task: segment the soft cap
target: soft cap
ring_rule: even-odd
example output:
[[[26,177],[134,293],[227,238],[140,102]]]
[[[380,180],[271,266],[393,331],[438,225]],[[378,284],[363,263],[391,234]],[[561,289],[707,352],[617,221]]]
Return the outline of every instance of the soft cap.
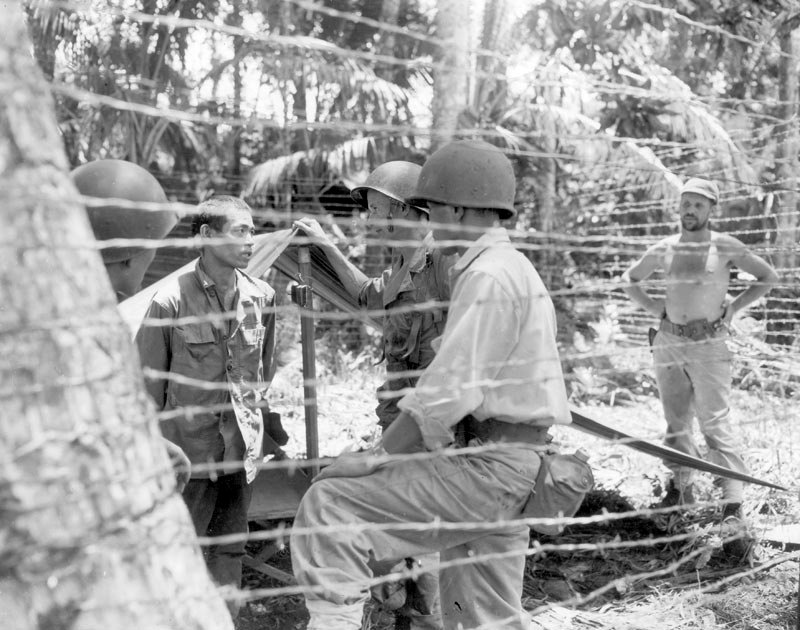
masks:
[[[681,190],[681,195],[688,193],[695,193],[710,199],[715,205],[719,200],[719,190],[716,183],[702,178],[690,178],[683,186]]]

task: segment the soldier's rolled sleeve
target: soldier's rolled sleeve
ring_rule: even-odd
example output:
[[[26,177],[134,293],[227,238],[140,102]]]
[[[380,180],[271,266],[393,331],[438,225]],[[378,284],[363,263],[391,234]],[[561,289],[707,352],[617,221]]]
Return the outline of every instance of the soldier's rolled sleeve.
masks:
[[[171,320],[175,315],[165,306],[153,300],[148,308],[143,322],[138,331],[135,340],[140,357],[142,367],[151,369],[165,374],[169,371],[171,355],[171,326],[163,325],[156,325],[146,320]],[[145,376],[145,383],[146,390],[153,400],[158,411],[163,410],[166,404],[167,386],[168,378],[163,376]]]

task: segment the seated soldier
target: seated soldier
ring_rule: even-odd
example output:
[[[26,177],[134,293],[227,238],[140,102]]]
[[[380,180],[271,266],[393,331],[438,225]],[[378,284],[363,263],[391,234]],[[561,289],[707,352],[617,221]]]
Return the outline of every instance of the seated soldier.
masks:
[[[415,191],[421,166],[405,161],[390,161],[379,166],[370,174],[364,184],[353,189],[352,197],[368,211],[369,236],[390,246],[393,265],[378,278],[369,278],[349,261],[323,231],[316,221],[304,217],[294,224],[321,247],[348,293],[365,308],[385,311],[383,326],[383,349],[386,360],[387,380],[378,390],[378,404],[376,410],[382,430],[386,430],[399,415],[398,400],[417,383],[418,376],[432,361],[435,354],[432,343],[444,330],[450,293],[449,271],[456,257],[444,255],[434,244],[428,221],[429,209],[409,204],[405,200]],[[416,581],[405,582],[406,598],[393,591],[391,597],[376,593],[380,600],[397,602],[386,607],[397,606],[398,628],[441,628],[438,600],[438,579],[434,571],[423,573]],[[435,555],[406,560],[407,565],[436,565]]]

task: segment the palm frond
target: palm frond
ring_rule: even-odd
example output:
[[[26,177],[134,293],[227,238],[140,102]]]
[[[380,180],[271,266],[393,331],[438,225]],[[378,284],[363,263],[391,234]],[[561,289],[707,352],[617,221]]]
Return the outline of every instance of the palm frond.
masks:
[[[371,168],[377,155],[376,143],[381,139],[374,137],[361,137],[345,141],[335,146],[307,151],[296,152],[286,156],[278,157],[255,166],[250,171],[242,194],[244,198],[257,203],[272,192],[278,190],[288,180],[292,179],[302,167],[310,167],[316,176],[326,176],[331,179],[338,177],[345,177],[354,172]]]
[[[653,198],[671,198],[676,197],[682,182],[658,157],[650,148],[638,144],[635,140],[616,137],[609,129],[602,129],[600,124],[592,118],[573,109],[555,105],[528,104],[525,110],[527,125],[531,130],[545,126],[544,119],[548,119],[554,128],[565,156],[569,155],[571,161],[577,160],[582,166],[582,173],[590,180],[592,171],[604,170],[607,163],[620,159],[620,155],[632,159],[636,168],[632,171],[635,175],[617,172],[616,177],[635,177],[639,185]],[[505,129],[504,135],[507,139],[514,138],[520,143],[521,135]],[[597,181],[601,181],[605,178],[596,176]],[[536,120],[530,117],[535,114]]]
[[[32,20],[33,26],[45,36],[54,40],[71,39],[77,26],[77,22],[71,18],[75,13],[59,4],[55,4],[50,0],[25,0],[23,4],[27,10],[29,16]]]
[[[687,141],[703,146],[705,152],[713,161],[714,167],[711,176],[721,181],[736,182],[737,186],[752,189],[758,187],[758,179],[755,171],[746,156],[723,126],[718,118],[705,106],[698,102],[690,88],[680,79],[661,67],[655,66],[650,73],[655,100],[662,101],[668,98],[663,114],[659,116],[659,122],[664,125],[668,132]]]

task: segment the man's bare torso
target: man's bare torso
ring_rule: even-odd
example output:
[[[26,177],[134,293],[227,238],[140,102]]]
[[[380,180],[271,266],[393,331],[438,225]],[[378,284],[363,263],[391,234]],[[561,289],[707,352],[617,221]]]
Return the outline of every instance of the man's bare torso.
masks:
[[[666,309],[668,318],[673,322],[681,324],[698,319],[705,319],[713,323],[722,316],[730,279],[730,257],[718,233],[712,232],[710,240],[705,242],[682,242],[674,237],[663,240],[662,263],[666,284]]]

